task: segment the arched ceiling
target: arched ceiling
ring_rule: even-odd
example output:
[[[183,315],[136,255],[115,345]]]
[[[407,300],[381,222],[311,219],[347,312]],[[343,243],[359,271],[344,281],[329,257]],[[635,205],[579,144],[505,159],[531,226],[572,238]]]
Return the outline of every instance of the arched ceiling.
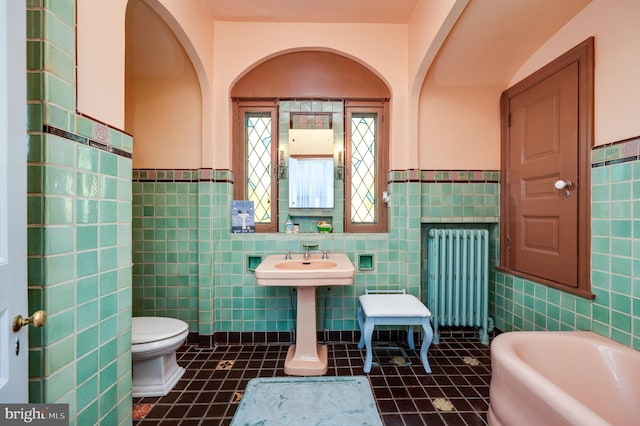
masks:
[[[547,40],[588,4],[592,0],[471,0],[441,49],[431,70],[437,85],[444,86],[488,85],[505,83],[509,81],[526,60]]]
[[[524,62],[535,50],[588,4],[592,0],[470,0],[464,12],[447,39],[429,72],[435,83],[441,86],[457,86],[507,83]],[[259,22],[378,23],[408,23],[418,2],[438,0],[224,0],[201,0],[209,10],[213,20]],[[142,6],[129,11],[136,16],[137,25],[129,30],[136,32],[132,39],[140,48],[136,51],[149,53],[136,59],[135,74],[156,75],[166,73],[179,73],[184,66],[179,59],[166,54],[175,51],[177,41],[172,37],[166,37],[161,40],[168,48],[163,50],[163,56],[157,54],[157,48],[149,48],[148,44],[152,42],[156,47],[162,24]]]
[[[592,0],[470,0],[464,12],[447,39],[430,71],[439,85],[450,86],[497,84],[508,82],[526,59],[549,38],[588,4]],[[391,23],[404,24],[408,23],[418,2],[442,0],[222,0],[202,0],[215,20],[230,21],[270,22],[369,23]]]
[[[135,0],[128,3],[126,22],[127,73],[135,75],[150,77],[164,77],[181,76],[188,70],[192,69],[183,47],[166,23],[143,1]]]

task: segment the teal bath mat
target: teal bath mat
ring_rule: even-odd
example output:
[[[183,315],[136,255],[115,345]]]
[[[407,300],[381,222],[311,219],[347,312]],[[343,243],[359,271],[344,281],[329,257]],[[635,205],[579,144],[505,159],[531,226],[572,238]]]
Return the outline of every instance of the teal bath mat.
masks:
[[[249,381],[231,426],[259,425],[263,426],[308,425],[344,426],[359,425],[383,426],[380,418],[368,379],[362,376],[352,377],[296,377],[256,378]]]

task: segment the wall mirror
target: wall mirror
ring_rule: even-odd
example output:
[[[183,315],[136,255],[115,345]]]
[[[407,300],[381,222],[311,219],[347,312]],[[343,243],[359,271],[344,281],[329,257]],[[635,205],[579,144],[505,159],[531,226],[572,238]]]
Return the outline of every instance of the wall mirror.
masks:
[[[289,208],[334,208],[334,181],[333,158],[299,158],[289,157],[288,161],[289,171]]]

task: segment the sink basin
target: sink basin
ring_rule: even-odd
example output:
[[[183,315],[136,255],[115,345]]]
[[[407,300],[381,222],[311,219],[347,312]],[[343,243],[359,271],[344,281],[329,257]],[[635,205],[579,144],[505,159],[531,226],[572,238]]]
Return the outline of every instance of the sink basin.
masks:
[[[355,268],[345,253],[330,253],[328,259],[321,259],[321,254],[313,254],[306,260],[302,254],[294,254],[290,260],[285,260],[283,254],[267,256],[256,269],[255,274],[257,284],[263,286],[292,286],[296,287],[309,286],[314,287],[336,285],[352,285],[355,272]]]
[[[297,260],[283,261],[274,265],[276,268],[283,269],[305,270],[307,271],[311,270],[326,269],[336,267],[337,265],[336,263],[331,261],[325,260],[320,260],[311,259],[307,260]]]

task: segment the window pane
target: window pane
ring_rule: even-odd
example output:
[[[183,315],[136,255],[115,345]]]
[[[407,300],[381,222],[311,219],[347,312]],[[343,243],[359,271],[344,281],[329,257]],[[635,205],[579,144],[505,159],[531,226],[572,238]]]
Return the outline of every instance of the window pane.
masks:
[[[351,223],[376,223],[375,195],[376,163],[375,157],[377,138],[377,114],[353,114],[351,124]]]
[[[271,114],[247,114],[246,118],[247,170],[247,198],[254,202],[255,223],[271,223],[271,175],[272,171],[271,162]]]

